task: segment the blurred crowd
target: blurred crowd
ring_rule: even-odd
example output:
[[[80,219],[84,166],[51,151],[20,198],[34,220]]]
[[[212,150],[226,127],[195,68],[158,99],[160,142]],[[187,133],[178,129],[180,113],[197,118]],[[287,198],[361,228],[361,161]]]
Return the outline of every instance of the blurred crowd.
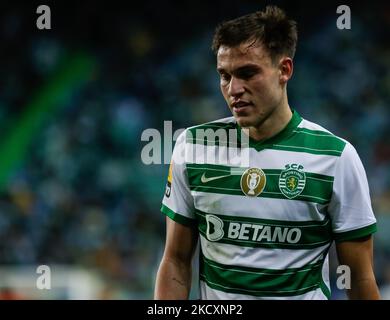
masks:
[[[162,253],[165,234],[164,216],[159,211],[168,168],[167,164],[146,166],[141,159],[141,151],[146,143],[141,141],[141,133],[149,127],[163,131],[163,120],[171,120],[175,130],[230,115],[219,91],[214,57],[209,49],[215,24],[222,20],[263,8],[254,2],[212,2],[194,7],[168,2],[164,8],[148,3],[116,7],[87,1],[73,5],[57,5],[52,8],[52,30],[38,31],[35,27],[35,9],[33,5],[6,6],[0,15],[0,38],[3,48],[0,53],[1,74],[0,101],[0,157],[5,157],[9,151],[6,143],[19,119],[28,112],[29,101],[43,90],[66,58],[80,50],[94,64],[83,85],[69,93],[69,97],[57,104],[30,138],[23,157],[11,167],[0,184],[0,266],[55,264],[81,266],[99,273],[106,285],[100,298],[152,298],[154,276]],[[384,30],[389,30],[390,5],[386,4],[366,10],[363,6],[353,9],[352,29],[341,31],[336,28],[336,6],[329,5],[323,15],[320,7],[312,8],[294,6],[286,1],[276,1],[298,20],[299,36],[294,75],[289,84],[289,103],[304,117],[320,124],[354,144],[366,168],[374,210],[379,223],[379,231],[375,237],[375,267],[378,283],[384,295],[390,298],[390,237],[385,233],[390,224],[390,44]],[[334,298],[344,298],[334,287]]]

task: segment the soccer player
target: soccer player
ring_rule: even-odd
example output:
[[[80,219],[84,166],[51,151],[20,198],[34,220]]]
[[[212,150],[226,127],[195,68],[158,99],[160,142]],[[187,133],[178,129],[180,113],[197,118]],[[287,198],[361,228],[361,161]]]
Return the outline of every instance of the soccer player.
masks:
[[[373,269],[373,244],[372,235],[376,230],[376,220],[372,210],[366,174],[357,152],[349,142],[336,136],[320,126],[301,117],[298,112],[289,106],[286,86],[293,73],[293,62],[297,39],[296,23],[285,15],[283,10],[269,5],[265,10],[224,22],[217,27],[213,41],[213,49],[216,54],[221,92],[234,116],[186,129],[178,139],[173,153],[162,210],[167,217],[167,229],[165,250],[157,275],[155,293],[155,299],[188,299],[192,276],[191,264],[198,238],[200,242],[199,271],[201,299],[330,299],[328,252],[331,245],[335,240],[339,263],[351,269],[351,288],[346,292],[351,299],[380,299]],[[227,158],[213,162],[205,155],[226,154],[227,149],[246,147],[239,143],[226,146],[221,139],[205,146],[205,139],[196,139],[195,131],[205,129],[210,132],[247,129],[249,137],[249,157],[248,166],[239,171],[231,166]],[[187,157],[189,150],[195,150],[194,157]]]

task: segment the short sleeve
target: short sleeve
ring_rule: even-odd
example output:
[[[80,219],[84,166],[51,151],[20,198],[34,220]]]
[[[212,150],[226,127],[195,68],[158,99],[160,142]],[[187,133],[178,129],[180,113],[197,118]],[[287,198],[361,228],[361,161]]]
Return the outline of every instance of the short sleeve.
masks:
[[[336,166],[334,178],[333,192],[330,204],[329,203],[328,211],[332,221],[332,227],[335,241],[338,242],[360,238],[371,234],[376,231],[376,219],[372,209],[368,183],[365,170],[361,161],[354,147],[349,143],[347,143],[340,158]]]
[[[194,213],[194,201],[189,187],[187,174],[186,171],[185,159],[186,137],[186,130],[180,134],[176,142],[173,152],[169,169],[165,194],[163,198],[161,210],[163,213],[173,220],[181,224],[188,226],[194,225],[196,221]]]

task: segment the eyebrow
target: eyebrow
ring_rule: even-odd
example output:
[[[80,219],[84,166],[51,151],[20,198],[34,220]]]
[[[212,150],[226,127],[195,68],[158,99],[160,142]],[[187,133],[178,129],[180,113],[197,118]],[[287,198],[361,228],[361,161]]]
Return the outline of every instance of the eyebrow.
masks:
[[[247,64],[245,65],[240,67],[236,69],[234,69],[232,73],[236,73],[255,70],[260,70],[260,67],[258,65],[254,64]],[[226,73],[227,71],[223,68],[217,68],[217,71],[220,73]]]

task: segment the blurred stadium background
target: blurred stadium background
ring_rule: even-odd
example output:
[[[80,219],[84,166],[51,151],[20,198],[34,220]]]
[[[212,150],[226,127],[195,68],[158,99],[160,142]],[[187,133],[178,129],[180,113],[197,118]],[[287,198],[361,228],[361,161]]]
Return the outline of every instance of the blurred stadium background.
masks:
[[[370,1],[366,4],[348,1],[327,1],[323,4],[294,1],[214,1],[206,2],[180,1],[148,1],[123,3],[106,1],[59,1],[1,2],[0,7],[0,129],[0,299],[152,299],[155,273],[162,254],[165,234],[164,216],[159,211],[168,169],[167,165],[143,165],[140,154],[146,143],[141,141],[141,133],[148,128],[163,129],[163,120],[172,120],[175,130],[230,115],[219,91],[214,58],[210,50],[213,31],[218,22],[260,9],[269,3],[280,5],[298,21],[299,36],[294,75],[289,85],[289,103],[305,117],[320,124],[354,144],[365,166],[379,229],[375,236],[375,271],[383,298],[390,298],[390,226],[390,44],[390,3]],[[341,4],[349,5],[352,12],[352,29],[341,31],[336,28],[336,7]],[[36,290],[37,265],[48,264],[52,271],[52,290]],[[42,3],[51,7],[52,29],[40,31],[36,27],[36,9]],[[345,299],[345,295],[335,287],[336,270],[332,263],[333,299]]]

